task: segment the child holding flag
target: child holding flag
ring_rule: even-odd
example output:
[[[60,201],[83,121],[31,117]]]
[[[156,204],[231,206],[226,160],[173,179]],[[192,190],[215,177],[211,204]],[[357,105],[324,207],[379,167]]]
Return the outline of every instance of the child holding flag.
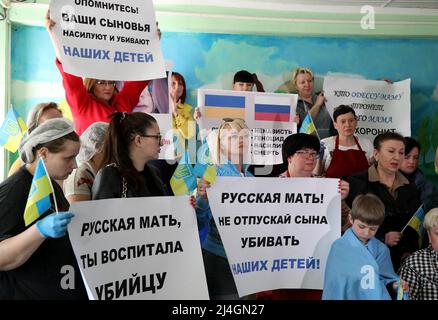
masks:
[[[68,236],[66,236],[67,227],[74,214],[67,212],[69,206],[60,186],[50,179],[64,180],[77,167],[75,158],[79,151],[80,144],[78,135],[74,131],[73,124],[68,120],[60,118],[46,121],[23,140],[20,150],[21,159],[26,163],[13,175],[0,184],[0,299],[86,299],[86,293]],[[66,273],[66,266],[71,268]]]
[[[352,225],[341,238],[335,241],[332,246],[327,260],[322,300],[390,300],[391,296],[387,289],[388,284],[392,284],[392,289],[396,289],[399,284],[399,278],[393,268],[388,247],[375,237],[377,230],[384,220],[385,208],[381,200],[373,194],[358,195],[353,202],[352,210],[349,218]],[[401,281],[404,292],[409,291],[406,282]]]

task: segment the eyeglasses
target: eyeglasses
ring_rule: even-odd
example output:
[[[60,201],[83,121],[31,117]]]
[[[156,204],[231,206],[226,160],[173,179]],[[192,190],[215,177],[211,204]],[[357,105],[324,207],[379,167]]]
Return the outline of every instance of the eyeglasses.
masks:
[[[316,152],[312,151],[308,151],[298,150],[300,151],[296,151],[295,153],[302,157],[316,159],[318,155]]]
[[[140,135],[143,137],[147,137],[156,138],[158,142],[161,142],[162,141],[162,137],[159,133],[158,135]]]
[[[116,84],[116,82],[114,81],[98,80],[97,79],[96,84],[100,85],[104,85],[115,86]]]

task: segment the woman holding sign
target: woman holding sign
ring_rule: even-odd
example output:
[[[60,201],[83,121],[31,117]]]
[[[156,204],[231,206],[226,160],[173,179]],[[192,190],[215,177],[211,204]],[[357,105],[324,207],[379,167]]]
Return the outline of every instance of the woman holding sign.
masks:
[[[197,206],[196,210],[198,222],[198,228],[201,229],[208,225],[209,229],[207,236],[202,246],[204,262],[210,299],[215,300],[219,300],[238,299],[239,298],[222,241],[212,215],[207,196],[206,189],[211,185],[202,179],[198,182],[197,191]],[[243,119],[238,119],[226,118],[218,128],[217,135],[213,142],[209,143],[213,161],[216,164],[217,176],[252,176],[248,171],[248,165],[244,163],[246,153],[248,144],[249,130]]]
[[[314,177],[312,172],[315,170],[316,162],[320,149],[320,144],[318,138],[312,135],[302,133],[298,133],[288,136],[284,141],[282,147],[283,162],[287,165],[287,170],[279,176],[282,178],[309,178]],[[276,290],[258,293],[257,295],[259,299],[265,299],[282,300],[286,299],[293,300],[321,300],[322,290],[296,289],[279,289],[281,290]],[[343,200],[347,197],[349,190],[349,183],[343,180],[339,180],[339,191]],[[345,216],[344,220],[348,218]]]
[[[64,180],[77,167],[75,158],[79,151],[79,137],[74,131],[73,125],[68,119],[48,119],[23,140],[20,150],[21,157],[26,164],[10,177],[0,184],[0,299],[86,299],[87,297],[69,238],[66,234],[68,225],[74,214],[68,212],[69,206],[60,186],[53,180]],[[54,190],[49,199],[50,187],[47,178],[51,180]],[[29,196],[30,191],[34,196],[34,203]],[[59,208],[60,211],[55,213],[53,208]],[[48,178],[44,169],[43,162],[47,170]],[[34,211],[30,210],[32,202]]]
[[[46,28],[52,41],[56,55],[56,64],[61,74],[66,95],[66,99],[70,107],[75,124],[76,131],[80,135],[92,124],[99,121],[108,122],[108,116],[116,111],[127,112],[131,112],[135,107],[143,90],[147,85],[149,81],[126,81],[120,93],[116,88],[116,81],[86,78],[83,80],[79,77],[71,74],[65,73],[60,58],[61,56],[52,29],[56,23],[50,19],[49,10],[46,15]]]

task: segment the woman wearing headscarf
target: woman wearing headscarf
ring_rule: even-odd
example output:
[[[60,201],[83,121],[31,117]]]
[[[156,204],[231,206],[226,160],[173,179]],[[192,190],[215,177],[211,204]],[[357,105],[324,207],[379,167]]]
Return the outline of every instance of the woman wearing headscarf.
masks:
[[[108,123],[102,122],[96,122],[87,128],[80,138],[81,140],[81,147],[77,159],[80,163],[79,167],[65,180],[63,185],[64,189],[64,194],[70,203],[77,201],[83,201],[92,200],[91,192],[95,177],[101,167],[102,157],[102,148],[108,126]]]
[[[34,174],[40,158],[44,162],[47,172],[51,179],[64,180],[77,167],[75,158],[79,151],[80,144],[78,135],[74,131],[73,124],[68,120],[61,118],[48,120],[34,130],[22,143],[20,149],[21,158],[26,164],[13,175],[0,184],[0,299],[86,299],[86,293],[79,270],[67,232],[67,226],[74,215],[68,211],[69,204],[58,184],[52,182],[54,193],[51,199],[51,207],[34,221],[28,221],[27,227],[23,216],[31,188]],[[74,271],[72,275],[75,281],[69,288],[62,287],[62,279],[65,275],[64,266],[72,266]],[[59,212],[54,212],[53,197],[55,197]]]

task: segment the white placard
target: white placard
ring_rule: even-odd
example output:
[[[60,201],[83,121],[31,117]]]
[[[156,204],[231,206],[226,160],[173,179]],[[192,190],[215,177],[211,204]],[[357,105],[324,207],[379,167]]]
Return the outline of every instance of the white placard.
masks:
[[[217,177],[216,181],[208,191],[210,207],[221,237],[236,284],[240,296],[273,289],[288,288],[322,289],[326,261],[332,242],[340,237],[341,225],[341,199],[338,190],[338,179],[308,178],[259,178]]]
[[[375,136],[386,131],[395,131],[405,136],[411,136],[411,112],[410,89],[410,79],[408,79],[390,84],[384,81],[367,80],[346,78],[328,77],[324,77],[324,94],[327,99],[326,106],[331,117],[335,108],[340,105],[349,105],[354,109],[358,118],[358,123],[355,135],[366,137],[372,142]]]
[[[151,0],[140,1],[128,0],[85,1],[81,0],[57,0],[50,3],[50,11],[51,19],[55,21],[54,32],[60,53],[64,71],[78,76],[98,79],[115,80],[143,80],[156,79],[165,77],[165,65],[158,38],[154,8]]]
[[[281,150],[282,144],[285,138],[297,131],[294,120],[296,113],[297,95],[293,94],[280,94],[242,91],[198,89],[198,103],[202,116],[199,122],[200,131],[202,138],[206,137],[219,127],[224,118],[243,118],[251,132],[251,140],[249,144],[249,155],[248,164],[265,165],[279,164],[283,162]]]
[[[195,213],[186,196],[178,197],[158,197],[113,199],[79,202],[74,202],[69,209],[75,214],[69,226],[69,234],[72,246],[91,299],[167,299],[171,300],[182,299],[209,299],[202,257]]]

